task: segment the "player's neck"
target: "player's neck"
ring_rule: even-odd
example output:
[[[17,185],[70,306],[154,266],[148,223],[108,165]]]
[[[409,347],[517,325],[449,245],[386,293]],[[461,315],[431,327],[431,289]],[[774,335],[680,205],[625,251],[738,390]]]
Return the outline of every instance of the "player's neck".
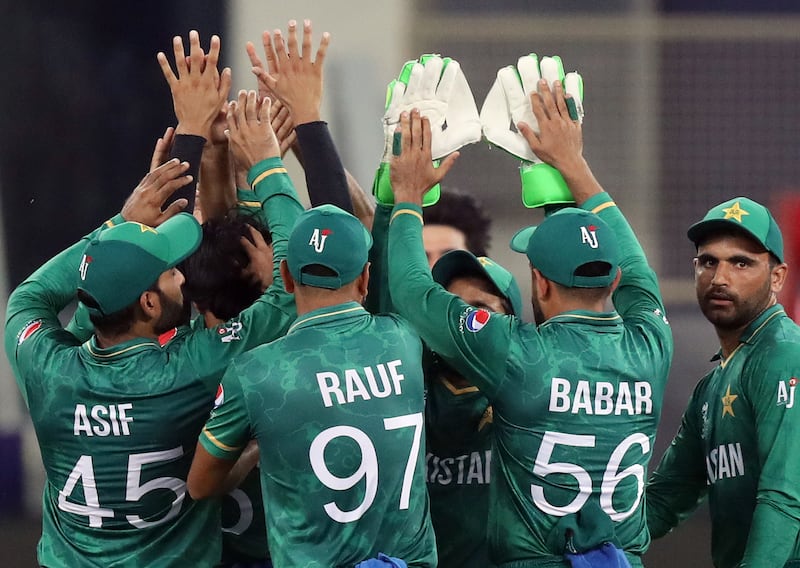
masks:
[[[127,332],[119,334],[106,334],[96,330],[95,335],[97,345],[101,348],[110,348],[116,345],[124,343],[131,340],[144,338],[149,339],[157,339],[158,335],[150,324],[142,321],[136,321]]]

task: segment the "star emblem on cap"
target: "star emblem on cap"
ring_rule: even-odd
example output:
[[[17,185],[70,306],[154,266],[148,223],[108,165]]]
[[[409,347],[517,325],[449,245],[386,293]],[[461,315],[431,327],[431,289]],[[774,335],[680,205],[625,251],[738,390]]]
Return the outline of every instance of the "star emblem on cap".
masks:
[[[742,217],[751,214],[745,210],[741,208],[739,203],[737,200],[731,207],[722,209],[725,213],[724,219],[734,219],[740,223],[742,223]]]
[[[730,414],[733,417],[735,417],[732,406],[734,401],[738,398],[739,395],[731,394],[730,389],[730,385],[728,385],[727,390],[725,396],[721,397],[723,404],[723,418],[726,414]]]
[[[477,257],[477,259],[482,266],[489,266],[493,264],[487,257]]]
[[[156,230],[154,228],[144,224],[136,222],[137,226],[138,224],[142,233],[149,232],[151,232],[155,234],[158,234]]]

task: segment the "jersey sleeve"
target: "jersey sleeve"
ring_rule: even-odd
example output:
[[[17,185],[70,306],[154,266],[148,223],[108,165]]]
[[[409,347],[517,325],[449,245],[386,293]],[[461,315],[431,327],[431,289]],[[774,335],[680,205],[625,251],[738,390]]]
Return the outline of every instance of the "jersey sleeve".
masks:
[[[353,214],[353,204],[349,194],[347,178],[344,167],[337,151],[326,122],[322,121],[315,121],[308,123],[296,125],[295,130],[302,157],[309,199],[313,207],[323,204],[332,204],[348,212]]]
[[[673,340],[664,305],[655,273],[649,265],[643,250],[628,222],[609,194],[603,192],[587,200],[581,207],[598,215],[612,228],[617,239],[620,255],[621,280],[612,296],[614,306],[628,326],[638,325],[646,328],[653,350],[663,353],[665,360],[671,361],[673,349]]]
[[[251,437],[251,431],[244,396],[234,362],[225,374],[218,390],[215,406],[199,437],[199,442],[209,454],[220,459],[235,460],[241,455]]]
[[[286,256],[289,235],[297,218],[303,210],[293,185],[283,164],[279,158],[270,158],[255,165],[248,174],[248,180],[254,188],[238,206],[258,210],[265,225],[270,227],[273,240],[273,282],[261,297],[237,316],[228,321],[213,328],[198,330],[190,335],[182,346],[188,359],[210,381],[215,381],[215,373],[222,372],[233,357],[256,346],[266,343],[284,335],[296,317],[296,311],[293,295],[286,292],[280,273],[280,263]],[[239,190],[240,199],[244,192]]]
[[[702,382],[698,386],[684,413],[679,430],[664,454],[658,466],[649,479],[646,490],[646,510],[648,527],[652,538],[661,538],[689,516],[704,499],[708,491],[706,471],[702,468],[705,463],[697,405],[697,393]]]
[[[759,461],[762,465],[757,489],[755,510],[742,566],[764,568],[783,565],[791,557],[800,528],[800,471],[794,464],[800,463],[800,409],[797,402],[778,403],[778,392],[785,392],[792,396],[800,374],[800,343],[785,341],[764,348],[749,359],[742,373],[742,387],[754,414],[758,447]]]
[[[365,308],[372,313],[385,313],[394,311],[389,290],[388,276],[389,272],[388,259],[388,240],[389,222],[393,207],[380,204],[377,204],[372,227],[373,244],[370,250],[370,276],[368,293]]]
[[[407,320],[430,348],[490,398],[497,392],[506,376],[506,362],[517,318],[475,308],[444,289],[433,280],[424,252],[421,230],[423,222],[421,206],[405,203],[395,205],[390,222],[388,247],[389,263],[389,286],[396,311]]]
[[[58,315],[75,297],[80,259],[89,240],[102,230],[125,221],[119,214],[47,262],[17,287],[8,299],[5,328],[5,350],[26,404],[28,400],[25,381],[30,371],[42,367],[48,357],[52,356],[60,345],[76,345],[81,343],[61,327]]]

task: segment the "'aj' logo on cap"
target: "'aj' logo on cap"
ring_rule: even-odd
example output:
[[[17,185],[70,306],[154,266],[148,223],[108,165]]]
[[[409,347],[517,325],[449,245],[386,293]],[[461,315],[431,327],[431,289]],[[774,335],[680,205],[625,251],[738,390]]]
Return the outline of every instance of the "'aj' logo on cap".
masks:
[[[592,249],[597,249],[599,245],[598,242],[596,232],[597,227],[593,225],[587,226],[581,226],[581,237],[582,235],[581,244],[588,244]]]
[[[89,265],[93,260],[91,256],[84,254],[81,261],[79,268],[79,272],[80,274],[81,280],[85,281],[86,275]]]
[[[314,250],[318,253],[322,253],[324,249],[325,244],[327,237],[333,232],[329,229],[314,229],[310,240],[308,244],[314,247]]]

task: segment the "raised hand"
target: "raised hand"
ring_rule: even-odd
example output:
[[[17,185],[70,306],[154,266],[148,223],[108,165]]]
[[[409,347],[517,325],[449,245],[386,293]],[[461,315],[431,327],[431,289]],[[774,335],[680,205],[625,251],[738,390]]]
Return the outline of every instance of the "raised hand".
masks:
[[[421,116],[419,109],[413,109],[411,113],[405,112],[401,113],[399,127],[395,134],[394,152],[391,162],[391,182],[396,203],[407,202],[421,205],[424,194],[443,179],[458,158],[459,153],[455,152],[444,158],[439,167],[434,167],[431,156],[431,127],[429,119]]]
[[[271,123],[273,129],[279,142],[282,158],[297,143],[297,137],[294,128],[294,123],[288,108],[278,100],[273,100]],[[300,150],[295,148],[296,154]]]
[[[327,32],[323,34],[314,60],[312,60],[312,26],[310,20],[304,20],[302,51],[298,49],[296,23],[293,19],[288,25],[288,41],[285,42],[281,31],[276,29],[271,35],[268,31],[263,32],[262,38],[267,64],[266,70],[256,55],[252,44],[248,44],[247,51],[253,65],[253,72],[259,79],[260,90],[266,95],[273,93],[289,110],[295,125],[319,120],[323,81],[323,65],[330,38]]]
[[[229,145],[235,160],[243,168],[248,169],[260,161],[272,157],[280,157],[280,146],[270,123],[271,102],[269,98],[258,100],[255,90],[247,91],[241,90],[237,101],[231,101],[228,106],[227,118]]]
[[[151,172],[164,163],[169,158],[169,152],[173,142],[175,132],[173,127],[168,127],[162,137],[158,138],[152,157],[149,171]]]
[[[192,176],[184,175],[189,166],[188,162],[181,162],[177,159],[173,159],[155,168],[144,177],[125,202],[121,212],[123,218],[127,221],[135,221],[153,227],[157,226],[179,212],[187,206],[187,199],[178,199],[172,203],[162,212],[162,207],[166,200],[178,189],[191,182]]]
[[[162,51],[157,54],[159,64],[172,93],[175,112],[178,122],[176,134],[191,134],[210,138],[212,125],[229,94],[231,82],[231,73],[228,67],[220,73],[217,67],[220,49],[220,38],[214,34],[211,39],[209,51],[206,55],[201,47],[198,32],[193,30],[189,35],[189,54],[187,58],[181,36],[173,37],[173,51],[177,76]]]

